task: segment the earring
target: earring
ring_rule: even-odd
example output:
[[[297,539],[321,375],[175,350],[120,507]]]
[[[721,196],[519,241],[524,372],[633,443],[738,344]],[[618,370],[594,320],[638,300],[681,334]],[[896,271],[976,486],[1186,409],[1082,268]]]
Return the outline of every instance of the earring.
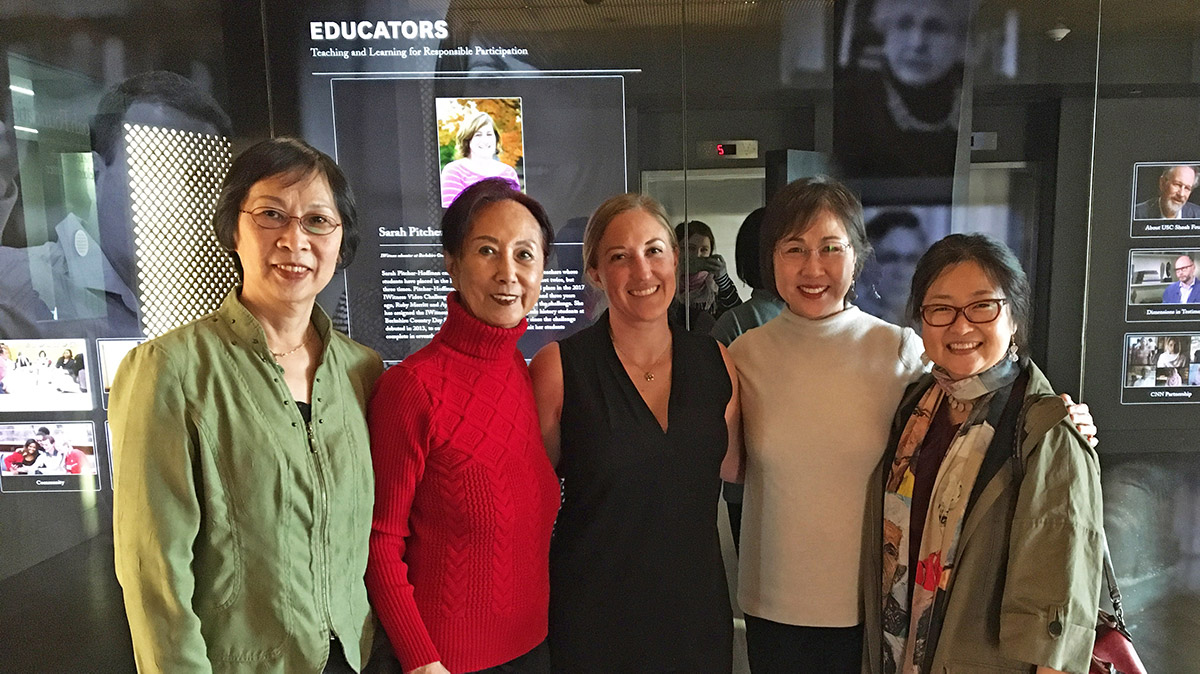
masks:
[[[1018,347],[1013,338],[1009,346],[1007,356],[1008,360],[1013,362],[1017,362],[1019,358],[1018,355]]]

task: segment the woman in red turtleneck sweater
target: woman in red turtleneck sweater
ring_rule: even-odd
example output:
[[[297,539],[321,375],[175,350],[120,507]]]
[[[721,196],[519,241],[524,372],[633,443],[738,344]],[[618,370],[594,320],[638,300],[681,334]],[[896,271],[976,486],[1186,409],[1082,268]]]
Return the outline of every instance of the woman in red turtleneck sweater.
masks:
[[[404,671],[431,674],[488,671],[505,664],[507,672],[548,674],[547,628],[549,539],[559,504],[559,485],[543,447],[527,366],[515,344],[527,327],[525,316],[535,305],[553,230],[540,204],[498,179],[488,179],[464,190],[442,217],[442,241],[446,265],[456,291],[447,296],[447,319],[431,343],[382,375],[368,410],[376,485],[375,510],[366,579],[370,598]]]

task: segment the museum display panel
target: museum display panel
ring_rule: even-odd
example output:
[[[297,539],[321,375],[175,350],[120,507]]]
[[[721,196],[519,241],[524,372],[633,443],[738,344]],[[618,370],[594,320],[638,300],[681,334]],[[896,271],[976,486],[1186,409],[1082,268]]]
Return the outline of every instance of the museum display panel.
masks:
[[[29,646],[0,655],[4,671],[132,671],[129,635],[112,566],[112,455],[106,412],[113,375],[129,349],[213,309],[237,278],[209,225],[217,188],[233,155],[263,137],[296,134],[337,159],[357,194],[362,238],[356,261],[318,299],[339,328],[396,364],[428,342],[447,314],[439,222],[448,200],[481,176],[500,176],[544,205],[557,234],[539,301],[519,347],[525,356],[592,323],[604,310],[603,296],[582,277],[581,236],[591,210],[613,193],[638,190],[660,199],[673,223],[704,222],[743,300],[750,297],[734,258],[743,219],[787,181],[824,172],[845,181],[863,199],[872,254],[855,289],[859,308],[900,325],[915,263],[931,243],[952,232],[986,232],[1006,242],[1024,263],[1034,287],[1032,355],[1057,387],[1089,403],[1100,428],[1107,524],[1135,638],[1151,672],[1186,672],[1200,667],[1190,616],[1200,604],[1200,471],[1194,403],[1200,400],[1200,294],[1189,290],[1199,243],[1196,40],[1198,19],[1186,0],[1160,0],[1154,13],[1135,0],[946,3],[899,0],[719,0],[490,2],[357,0],[282,2],[101,0],[87,4],[14,2],[0,13],[0,300],[0,452],[7,461],[0,476],[0,617],[12,623],[62,615],[69,628],[35,630]],[[49,435],[61,459],[51,469],[34,469],[24,443]],[[706,285],[683,254],[680,301],[691,304]]]

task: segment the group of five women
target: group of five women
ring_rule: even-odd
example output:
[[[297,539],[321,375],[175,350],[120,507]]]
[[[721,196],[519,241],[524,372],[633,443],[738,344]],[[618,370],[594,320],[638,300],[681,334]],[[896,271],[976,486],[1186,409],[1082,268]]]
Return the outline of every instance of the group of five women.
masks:
[[[502,180],[483,180],[465,189],[446,210],[442,225],[445,266],[453,285],[445,322],[431,343],[382,375],[378,356],[335,331],[314,298],[355,252],[357,213],[346,181],[330,158],[296,139],[274,139],[251,147],[232,164],[213,219],[219,242],[235,255],[243,280],[216,313],[134,349],[119,369],[109,406],[114,444],[116,561],[141,671],[356,671],[387,668],[393,653],[404,672],[729,672],[734,627],[716,528],[721,479],[746,481],[738,594],[753,672],[1086,671],[1102,571],[1100,491],[1089,415],[1072,416],[1027,356],[1029,285],[1009,250],[987,237],[955,234],[930,248],[915,274],[909,313],[922,336],[868,316],[852,305],[854,281],[870,251],[857,198],[833,180],[797,180],[771,199],[761,225],[763,278],[785,306],[779,316],[724,347],[669,320],[681,247],[660,205],[641,194],[618,195],[596,208],[583,235],[584,274],[606,296],[608,309],[593,325],[540,351],[527,366],[516,346],[536,301],[555,232],[540,205]],[[386,635],[372,656],[373,608]]]

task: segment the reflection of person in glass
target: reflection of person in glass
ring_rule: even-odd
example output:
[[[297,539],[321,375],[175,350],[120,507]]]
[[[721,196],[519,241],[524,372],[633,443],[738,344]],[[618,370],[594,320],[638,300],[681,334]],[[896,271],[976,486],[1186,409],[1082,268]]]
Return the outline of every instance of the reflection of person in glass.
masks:
[[[1166,287],[1163,294],[1163,303],[1170,304],[1200,304],[1200,293],[1195,292],[1195,266],[1193,258],[1187,254],[1176,259],[1174,269],[1177,280]]]
[[[500,148],[499,130],[491,116],[485,112],[478,112],[460,123],[456,139],[455,153],[458,158],[446,165],[441,174],[441,197],[443,207],[448,207],[466,187],[485,178],[494,177],[504,178],[516,190],[520,190],[521,186],[515,169],[497,158]]]
[[[866,225],[867,236],[874,249],[874,254],[864,266],[863,279],[871,279],[872,287],[868,287],[860,295],[856,303],[862,310],[893,324],[902,324],[906,321],[905,306],[914,268],[921,255],[929,245],[916,213],[908,210],[888,210],[874,217]]]
[[[455,290],[447,298],[448,317],[432,341],[381,377],[370,407],[371,448],[376,475],[376,497],[367,580],[371,600],[405,673],[430,674],[481,670],[549,674],[549,652],[546,646],[549,581],[548,560],[551,532],[560,501],[559,484],[543,447],[530,377],[517,343],[527,327],[526,316],[538,300],[543,272],[555,233],[541,205],[499,179],[486,179],[467,188],[445,213],[441,228],[446,267]],[[468,593],[444,578],[465,577],[476,589]]]
[[[729,277],[724,258],[715,252],[715,238],[710,227],[702,221],[695,220],[685,223],[678,223],[675,228],[676,239],[685,244],[688,256],[686,268],[690,273],[684,275],[685,265],[681,264],[677,295],[680,307],[672,317],[682,324],[682,304],[686,303],[687,312],[691,318],[690,329],[708,334],[717,318],[730,309],[743,303],[733,282]],[[696,320],[701,312],[708,315],[701,321]]]
[[[0,247],[0,324],[0,334],[30,336],[79,336],[88,333],[104,336],[140,336],[136,290],[136,267],[130,185],[123,124],[137,124],[227,137],[232,132],[229,118],[210,97],[188,79],[170,72],[156,71],[136,75],[111,88],[101,99],[90,127],[97,224],[94,228],[72,212],[57,224],[48,242],[24,248]],[[0,177],[8,171],[3,165],[10,160],[15,164],[15,155],[0,149]]]
[[[1158,196],[1135,205],[1134,219],[1161,219],[1200,218],[1200,206],[1189,201],[1190,195],[1200,181],[1195,167],[1187,165],[1178,165],[1165,168],[1158,179]]]
[[[1165,350],[1159,354],[1156,367],[1160,368],[1173,367],[1181,367],[1187,364],[1187,355],[1181,352],[1179,342],[1176,337],[1168,337],[1165,341]]]
[[[136,661],[140,671],[197,672],[203,671],[360,672],[372,644],[371,616],[364,583],[373,498],[366,403],[382,365],[378,355],[335,330],[315,299],[339,267],[352,262],[358,241],[356,203],[344,176],[332,159],[298,139],[278,138],[253,145],[232,162],[217,201],[213,221],[217,241],[233,255],[242,284],[229,292],[218,311],[132,349],[120,364],[111,392],[110,421],[114,452],[114,529],[116,573],[122,587]]]
[[[835,108],[841,113],[835,119],[834,151],[847,175],[893,176],[898,175],[952,175],[960,114],[960,100],[970,3],[953,0],[876,0],[872,11],[871,24],[882,37],[882,59],[856,54],[850,68],[835,83]]]

